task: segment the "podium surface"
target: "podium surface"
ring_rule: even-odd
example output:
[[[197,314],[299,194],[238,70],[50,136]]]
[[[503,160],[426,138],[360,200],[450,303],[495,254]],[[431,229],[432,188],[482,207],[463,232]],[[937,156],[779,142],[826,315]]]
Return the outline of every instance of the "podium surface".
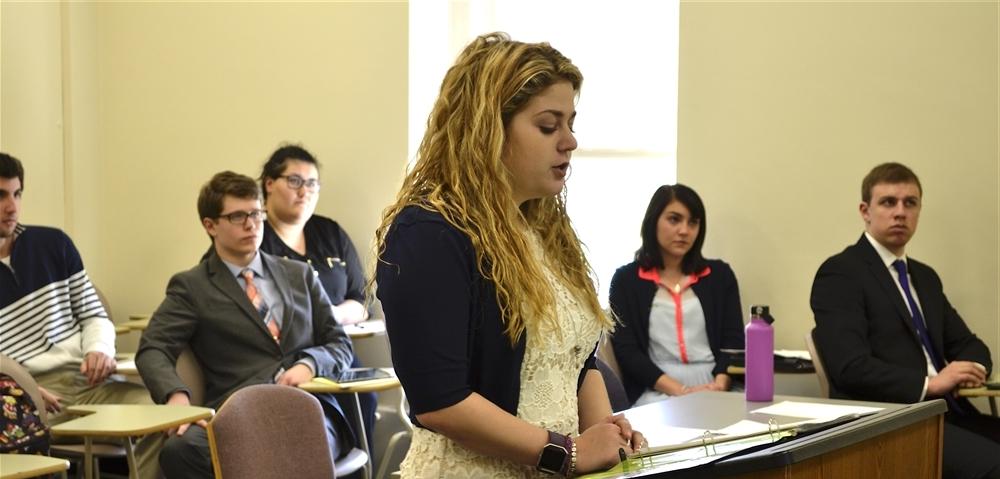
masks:
[[[801,421],[802,417],[772,415],[753,411],[787,401],[816,404],[818,408],[829,405],[881,408],[878,412],[822,431],[787,439],[748,454],[731,456],[706,466],[664,473],[653,471],[632,471],[626,477],[703,477],[707,474],[714,477],[795,478],[845,478],[868,477],[877,474],[911,478],[937,478],[941,476],[942,414],[948,410],[944,401],[937,400],[911,404],[879,403],[776,395],[772,402],[746,402],[743,393],[727,392],[702,392],[624,411],[633,426],[644,433],[659,428],[693,428],[716,431],[745,419],[766,424],[771,420],[781,426]]]

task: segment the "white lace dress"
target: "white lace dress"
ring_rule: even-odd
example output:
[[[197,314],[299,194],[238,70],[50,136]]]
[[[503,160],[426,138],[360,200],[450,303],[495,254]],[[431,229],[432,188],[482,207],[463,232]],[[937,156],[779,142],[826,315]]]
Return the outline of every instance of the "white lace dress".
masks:
[[[526,350],[520,373],[520,392],[517,415],[521,419],[537,426],[563,434],[577,434],[579,427],[577,383],[581,367],[594,347],[600,335],[600,328],[592,314],[557,278],[548,268],[542,268],[556,299],[555,309],[563,334],[549,331],[527,336]],[[537,472],[533,466],[522,465],[473,452],[443,436],[423,428],[417,428],[414,432],[410,448],[401,466],[403,478],[505,478],[550,477]],[[541,246],[533,235],[529,235],[534,257],[544,265]]]

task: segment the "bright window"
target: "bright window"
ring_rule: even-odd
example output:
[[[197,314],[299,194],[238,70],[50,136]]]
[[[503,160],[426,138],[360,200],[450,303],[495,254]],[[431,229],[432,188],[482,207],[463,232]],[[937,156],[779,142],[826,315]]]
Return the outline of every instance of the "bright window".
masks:
[[[443,76],[463,47],[477,35],[497,30],[509,33],[516,41],[547,41],[578,65],[584,76],[575,128],[579,147],[573,155],[572,173],[567,186],[569,215],[587,248],[588,256],[597,274],[599,298],[606,305],[609,282],[616,268],[630,261],[639,245],[639,226],[649,198],[658,186],[676,182],[676,129],[679,1],[621,0],[612,3],[563,0],[473,0],[457,1],[411,0],[410,9],[409,157],[413,159]]]

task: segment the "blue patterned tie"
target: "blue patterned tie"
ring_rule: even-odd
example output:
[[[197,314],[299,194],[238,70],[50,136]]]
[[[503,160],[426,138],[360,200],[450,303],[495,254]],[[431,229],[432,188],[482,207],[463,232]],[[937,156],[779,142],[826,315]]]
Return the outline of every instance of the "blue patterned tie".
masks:
[[[945,366],[943,359],[936,352],[932,344],[927,331],[924,319],[920,310],[910,291],[909,279],[907,273],[907,267],[905,261],[896,259],[892,264],[898,274],[899,282],[911,312],[911,317],[913,325],[923,346],[936,370],[940,372]],[[945,394],[944,398],[949,405],[950,409],[960,414],[965,413],[963,409],[949,392],[949,394]]]

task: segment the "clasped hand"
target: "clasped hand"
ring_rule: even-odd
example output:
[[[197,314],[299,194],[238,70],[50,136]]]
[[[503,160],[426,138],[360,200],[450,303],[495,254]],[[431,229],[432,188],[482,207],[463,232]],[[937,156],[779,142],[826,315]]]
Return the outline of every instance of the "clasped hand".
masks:
[[[935,376],[928,381],[927,390],[927,395],[934,397],[939,397],[949,393],[953,394],[957,393],[956,389],[961,388],[972,388],[982,386],[986,380],[986,368],[978,363],[969,361],[953,361],[945,367]]]
[[[619,450],[623,450],[626,455],[631,455],[637,450],[645,446],[645,439],[641,432],[634,430],[624,414],[608,415],[604,420],[591,426],[576,438],[577,452],[577,471],[582,473],[606,469],[615,465],[621,461]]]

